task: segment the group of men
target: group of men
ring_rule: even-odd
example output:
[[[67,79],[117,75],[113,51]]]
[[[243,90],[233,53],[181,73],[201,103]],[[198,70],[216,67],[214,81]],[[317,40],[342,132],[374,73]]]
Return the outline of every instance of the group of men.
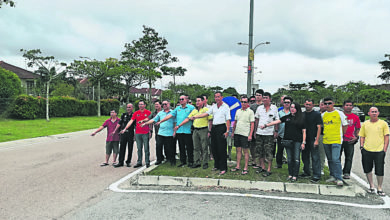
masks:
[[[117,118],[115,111],[111,111],[111,116],[92,136],[104,128],[108,128],[106,148],[106,161],[100,165],[106,167],[112,150],[114,167],[124,166],[124,160],[127,145],[128,156],[125,164],[130,167],[133,148],[134,132],[138,153],[138,159],[135,168],[142,166],[142,149],[144,149],[146,167],[150,166],[149,140],[151,137],[154,125],[155,129],[157,165],[162,163],[166,159],[172,166],[176,165],[176,138],[179,143],[180,163],[178,167],[184,166],[207,169],[209,160],[209,138],[211,137],[211,152],[215,161],[213,170],[218,170],[220,175],[227,173],[227,145],[226,138],[228,137],[231,118],[229,106],[223,102],[222,92],[215,92],[214,97],[216,103],[211,106],[207,105],[207,96],[196,96],[196,107],[188,103],[188,96],[180,95],[180,105],[171,111],[169,100],[155,102],[156,111],[152,114],[147,108],[144,101],[138,102],[139,110],[133,113],[133,104],[127,104],[127,112],[122,114],[121,119]],[[350,179],[355,144],[360,140],[362,155],[362,163],[364,171],[370,184],[370,192],[374,193],[375,189],[372,176],[372,170],[375,163],[375,173],[378,181],[377,194],[384,195],[382,187],[384,171],[384,159],[389,140],[389,130],[386,122],[378,118],[379,112],[376,107],[371,107],[368,113],[371,118],[361,126],[359,117],[352,113],[353,102],[348,100],[343,103],[343,111],[335,109],[333,98],[325,98],[319,103],[320,111],[313,111],[314,101],[308,98],[304,103],[305,107],[304,111],[306,132],[305,147],[302,151],[303,171],[300,177],[311,177],[311,181],[315,183],[321,179],[326,155],[331,178],[327,182],[336,182],[338,186],[343,186],[343,179]],[[237,165],[231,171],[239,171],[244,175],[249,172],[248,166],[252,166],[265,177],[271,175],[272,161],[276,154],[276,168],[283,168],[283,152],[284,122],[278,125],[261,128],[266,124],[289,114],[293,98],[288,96],[281,96],[281,105],[279,109],[271,103],[271,94],[260,89],[255,92],[255,97],[240,96],[241,109],[237,110],[231,135],[237,150]],[[344,151],[345,161],[343,169],[341,163],[341,156]],[[243,153],[245,162],[242,171],[240,165]],[[117,153],[120,159],[116,162]]]

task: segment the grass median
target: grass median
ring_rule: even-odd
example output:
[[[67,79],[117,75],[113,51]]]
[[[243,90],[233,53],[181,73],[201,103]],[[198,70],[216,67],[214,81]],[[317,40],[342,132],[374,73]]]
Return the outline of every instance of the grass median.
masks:
[[[103,124],[105,120],[109,118],[109,116],[103,116],[99,117],[95,116],[81,117],[83,116],[76,116],[78,117],[51,118],[49,122],[44,119],[26,120],[22,120],[4,119],[0,120],[0,142],[31,138],[52,135],[72,132],[84,130],[97,128]]]

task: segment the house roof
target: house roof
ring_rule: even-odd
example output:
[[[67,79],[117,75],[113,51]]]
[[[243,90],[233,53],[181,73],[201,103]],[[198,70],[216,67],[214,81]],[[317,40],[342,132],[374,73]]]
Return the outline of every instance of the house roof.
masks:
[[[149,88],[144,88],[138,89],[134,87],[131,87],[130,89],[130,93],[135,94],[148,94],[149,90]],[[160,96],[162,94],[162,90],[160,89],[158,89],[152,88],[151,93],[152,96]]]
[[[40,76],[32,72],[22,68],[9,64],[3,61],[0,61],[0,67],[1,67],[14,73],[21,79],[35,79],[40,77]]]

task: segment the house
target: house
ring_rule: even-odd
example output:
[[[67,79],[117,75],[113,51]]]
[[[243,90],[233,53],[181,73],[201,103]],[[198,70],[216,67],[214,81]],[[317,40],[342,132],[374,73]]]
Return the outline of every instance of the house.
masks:
[[[0,67],[1,67],[14,73],[20,78],[21,82],[21,86],[25,89],[25,93],[29,95],[33,95],[34,93],[34,87],[35,89],[37,79],[41,78],[40,77],[39,75],[25,69],[9,64],[3,61],[0,61]]]
[[[130,93],[135,95],[138,99],[142,94],[145,98],[146,99],[148,99],[149,88],[144,88],[138,89],[134,87],[131,87],[130,89]],[[162,94],[162,90],[161,89],[157,89],[153,88],[151,90],[151,96],[152,100],[158,99],[160,98]]]

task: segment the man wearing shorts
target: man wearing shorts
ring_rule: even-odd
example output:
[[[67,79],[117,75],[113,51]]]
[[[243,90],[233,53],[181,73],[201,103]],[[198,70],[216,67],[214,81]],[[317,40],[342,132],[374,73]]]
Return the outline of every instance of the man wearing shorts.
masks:
[[[254,128],[254,115],[253,111],[249,107],[248,97],[242,97],[241,102],[242,108],[236,111],[235,119],[235,123],[233,128],[232,135],[235,144],[237,157],[237,166],[230,171],[236,171],[240,170],[240,165],[242,154],[242,149],[244,150],[245,162],[244,170],[242,172],[243,176],[248,173],[249,152],[250,144],[251,139],[252,141],[252,136]]]
[[[105,162],[100,165],[101,166],[105,166],[109,165],[108,162],[112,151],[113,153],[113,164],[116,164],[116,160],[118,152],[119,144],[119,133],[117,132],[113,133],[115,130],[120,120],[117,116],[116,110],[112,110],[110,113],[110,118],[105,121],[102,126],[99,127],[96,131],[91,134],[91,136],[95,136],[96,134],[102,130],[107,127],[106,149],[106,153]]]
[[[364,122],[359,133],[360,139],[360,147],[362,155],[362,163],[364,172],[366,175],[370,186],[369,193],[375,193],[375,188],[373,180],[372,170],[375,163],[375,174],[377,177],[377,194],[381,196],[385,196],[382,187],[384,172],[384,167],[385,155],[388,147],[389,141],[389,129],[388,125],[385,121],[378,119],[379,113],[378,109],[375,107],[371,107],[368,113],[371,119]]]

